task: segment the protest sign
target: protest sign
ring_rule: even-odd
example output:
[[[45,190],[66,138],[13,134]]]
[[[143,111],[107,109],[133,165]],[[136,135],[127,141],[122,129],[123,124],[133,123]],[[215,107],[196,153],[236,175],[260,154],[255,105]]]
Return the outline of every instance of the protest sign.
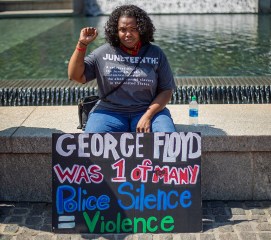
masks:
[[[59,233],[93,233],[97,234],[112,233],[157,233],[198,232],[202,230],[201,193],[201,137],[199,133],[183,132],[161,133],[135,133],[53,134],[52,165],[53,215],[52,223],[53,231]]]

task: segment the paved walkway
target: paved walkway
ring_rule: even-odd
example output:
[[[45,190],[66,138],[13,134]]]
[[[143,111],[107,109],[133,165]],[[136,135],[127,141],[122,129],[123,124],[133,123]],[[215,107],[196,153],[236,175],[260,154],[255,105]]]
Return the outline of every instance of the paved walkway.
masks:
[[[126,235],[122,234],[108,235],[72,234],[55,234],[51,232],[51,204],[45,203],[20,203],[0,202],[0,240],[6,239],[19,240],[23,239],[32,240],[48,240],[65,240],[94,239],[112,239],[117,240],[121,239],[138,240],[159,240],[235,240],[271,240],[271,201],[220,201],[203,201],[203,231],[199,233],[161,234],[135,234]]]

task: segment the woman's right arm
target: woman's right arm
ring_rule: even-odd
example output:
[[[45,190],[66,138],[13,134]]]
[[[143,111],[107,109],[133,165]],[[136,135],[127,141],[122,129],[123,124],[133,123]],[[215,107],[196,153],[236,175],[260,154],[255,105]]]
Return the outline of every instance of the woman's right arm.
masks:
[[[80,83],[85,83],[86,79],[84,75],[85,66],[84,61],[85,53],[87,49],[87,45],[93,41],[94,41],[98,34],[97,30],[95,28],[91,27],[86,27],[88,28],[84,28],[81,30],[79,40],[69,62],[68,67],[68,76],[70,80],[74,80]]]

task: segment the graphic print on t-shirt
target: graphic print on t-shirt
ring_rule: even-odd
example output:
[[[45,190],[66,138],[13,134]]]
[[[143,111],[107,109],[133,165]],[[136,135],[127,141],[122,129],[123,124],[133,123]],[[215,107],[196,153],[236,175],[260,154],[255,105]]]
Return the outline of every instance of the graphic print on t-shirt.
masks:
[[[149,75],[150,77],[150,69],[146,68],[147,67],[142,68],[138,68],[134,71],[134,66],[130,66],[117,63],[107,63],[104,70],[105,76],[104,76],[110,84],[115,86],[119,84],[120,84],[121,81],[133,71],[133,72],[130,77],[126,80],[124,84],[126,85],[137,86],[146,86],[151,87],[152,83],[153,85],[153,80],[148,78]]]

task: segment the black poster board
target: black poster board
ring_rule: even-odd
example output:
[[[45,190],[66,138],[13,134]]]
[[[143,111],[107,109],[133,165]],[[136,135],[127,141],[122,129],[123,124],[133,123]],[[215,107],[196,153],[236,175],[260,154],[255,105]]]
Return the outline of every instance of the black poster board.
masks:
[[[198,232],[202,230],[201,191],[201,138],[200,133],[185,132],[164,133],[123,133],[75,134],[53,134],[52,142],[52,213],[52,223],[53,231],[57,233],[93,233],[97,234],[110,233],[165,233]]]

